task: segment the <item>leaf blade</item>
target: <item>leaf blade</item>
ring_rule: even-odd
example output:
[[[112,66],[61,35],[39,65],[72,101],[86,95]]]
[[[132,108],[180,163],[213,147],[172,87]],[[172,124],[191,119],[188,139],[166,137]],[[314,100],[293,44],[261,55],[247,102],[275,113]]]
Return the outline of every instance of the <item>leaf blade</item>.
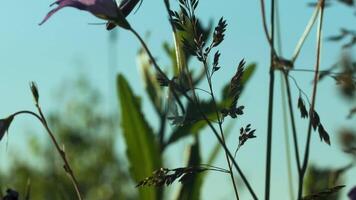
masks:
[[[130,165],[130,173],[134,181],[138,182],[138,181],[151,174],[155,170],[159,168],[161,164],[161,158],[159,152],[158,146],[155,141],[153,131],[145,119],[143,113],[142,115],[141,107],[138,100],[134,95],[127,81],[122,74],[117,76],[117,86],[119,97],[121,112],[121,126],[123,130],[123,134],[127,148],[126,152]],[[156,188],[140,188],[139,193],[141,200],[155,200],[159,195]]]

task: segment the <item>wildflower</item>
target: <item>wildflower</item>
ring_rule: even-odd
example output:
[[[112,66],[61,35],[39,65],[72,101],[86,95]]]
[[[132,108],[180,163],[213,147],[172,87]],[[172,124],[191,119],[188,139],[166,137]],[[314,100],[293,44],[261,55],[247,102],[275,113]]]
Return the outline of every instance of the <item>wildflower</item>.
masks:
[[[348,194],[348,195],[350,199],[351,200],[356,200],[356,187],[354,187]]]
[[[59,10],[65,7],[73,7],[82,10],[87,11],[91,13],[97,17],[108,21],[107,25],[108,29],[112,29],[117,25],[127,29],[130,27],[128,23],[125,18],[128,16],[140,0],[122,0],[119,5],[113,0],[58,0],[50,5],[51,6],[57,4],[58,6],[49,12],[42,21],[39,25],[41,25],[47,21],[51,16]]]
[[[0,141],[7,131],[14,117],[13,115],[10,116],[4,119],[0,119]]]

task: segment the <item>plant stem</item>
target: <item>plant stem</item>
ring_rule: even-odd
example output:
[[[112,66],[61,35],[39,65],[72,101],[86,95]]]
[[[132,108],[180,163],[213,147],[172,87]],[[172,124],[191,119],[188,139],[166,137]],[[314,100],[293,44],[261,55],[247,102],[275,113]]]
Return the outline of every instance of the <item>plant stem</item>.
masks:
[[[271,0],[271,22],[270,20],[271,26],[271,38],[270,42],[271,46],[270,51],[270,68],[269,72],[270,76],[269,91],[268,115],[267,128],[267,135],[266,166],[265,187],[265,199],[268,200],[270,199],[270,190],[271,168],[272,146],[272,136],[273,114],[274,92],[274,60],[275,56],[274,51],[274,28],[275,20],[274,22],[275,14],[275,1]]]
[[[171,15],[169,15],[170,5],[168,0],[164,0],[165,6],[169,16],[173,32],[174,36],[174,40],[176,52],[177,61],[178,69],[179,73],[185,73],[186,71],[189,73],[186,73],[188,77],[189,84],[193,93],[195,104],[199,104],[196,95],[193,81],[190,76],[189,70],[186,65],[186,63],[182,63],[183,56],[184,56],[179,44],[179,43],[174,25],[172,23],[172,19]],[[222,127],[222,123],[220,118],[218,109],[217,108],[215,99],[212,88],[211,81],[208,74],[208,69],[207,65],[206,60],[203,62],[207,80],[208,80],[210,92],[209,93],[212,98],[212,100],[214,103],[216,113],[219,125],[219,127],[221,135],[222,142],[226,145]],[[239,196],[238,194],[236,182],[235,183],[232,167],[228,156],[226,152],[225,153],[226,158],[229,168],[230,172],[229,172],[233,185],[235,195],[237,200],[239,200]],[[195,30],[194,33],[196,33]]]
[[[165,111],[164,113],[160,115],[160,128],[158,134],[159,132],[159,140],[160,148],[161,152],[163,152],[166,146],[165,147],[164,135],[165,137],[166,121],[166,116],[167,118]]]
[[[298,141],[296,128],[294,115],[292,99],[290,87],[290,83],[288,77],[288,72],[284,72],[284,78],[286,86],[287,95],[288,103],[290,118],[291,123],[292,127],[293,141],[294,145],[295,157],[297,165],[298,173],[299,173],[301,167],[300,160],[298,144]]]
[[[206,74],[206,78],[208,82],[209,88],[209,89],[214,106],[215,111],[219,126],[220,133],[222,141],[226,146],[226,144],[224,134],[222,126],[222,120],[221,120],[215,97],[213,90],[211,81],[211,77],[209,76],[209,72],[207,63],[206,58],[203,63]],[[232,166],[230,160],[226,151],[225,150],[225,155],[230,172],[230,175],[232,182],[235,194],[237,200],[239,200],[239,194],[238,196],[237,186],[234,177]]]
[[[324,9],[324,5],[325,1],[324,0],[320,0],[318,4],[320,7],[319,23],[317,31],[317,39],[316,56],[316,60],[315,71],[314,75],[313,88],[311,100],[310,111],[313,112],[314,110],[316,100],[316,96],[318,83],[318,79],[320,63],[321,47],[321,36],[323,21]],[[302,199],[303,187],[303,183],[304,177],[308,164],[310,149],[311,134],[312,126],[312,119],[310,116],[307,134],[307,139],[303,164],[300,171],[301,171],[299,178],[298,199]]]
[[[274,47],[273,34],[270,36],[269,37],[269,32],[267,26],[265,10],[265,5],[264,0],[260,0],[260,5],[261,3],[260,9],[261,7],[261,12],[263,27],[265,35],[272,52],[276,57],[277,55],[277,53]],[[273,13],[272,11],[272,15],[274,15]],[[271,3],[274,4],[274,2]],[[272,29],[274,28],[272,27],[271,27]],[[274,30],[271,31],[274,32]]]
[[[37,103],[36,106],[42,119],[42,123],[50,136],[54,144],[64,163],[64,168],[71,180],[74,186],[79,200],[81,200],[83,199],[81,195],[78,182],[70,165],[67,159],[67,157],[65,151],[62,149],[60,147],[57,141],[49,127],[46,120],[45,116],[44,116],[40,107]]]
[[[223,147],[225,152],[227,152],[228,156],[232,162],[232,163],[238,172],[240,176],[250,193],[254,200],[258,199],[256,195],[248,181],[236,162],[233,158],[233,156],[225,144],[220,137],[218,132],[215,128],[202,110],[199,104],[199,103],[196,102],[189,96],[183,91],[180,91],[184,96],[188,100],[196,105],[200,113],[217,138],[219,142]],[[141,44],[147,53],[153,64],[155,68],[162,76],[168,80],[169,80],[167,76],[165,75],[156,62],[155,59],[150,51],[144,41],[136,31],[131,27],[129,30],[138,38]],[[173,89],[178,89],[179,92],[179,88],[173,81],[169,82],[173,85]],[[171,92],[175,92],[174,90]]]
[[[142,46],[148,55],[153,65],[158,73],[167,80],[169,80],[165,73],[162,70],[159,66],[151,53],[148,48],[146,44],[142,38],[137,32],[136,30],[131,27],[130,27],[129,31],[130,30],[136,37],[140,42]]]
[[[218,141],[222,146],[224,150],[227,154],[233,165],[239,174],[242,180],[250,193],[254,200],[258,200],[258,199],[253,189],[242,171],[238,165],[229,149],[227,147],[225,143],[223,142],[221,137],[220,137],[218,132],[205,114],[202,110],[200,106],[200,104],[198,104],[189,96],[185,93],[182,93],[185,98],[196,105],[197,109],[203,118],[211,129],[218,140]]]
[[[46,130],[50,137],[56,149],[60,155],[64,163],[64,169],[67,174],[70,178],[75,189],[78,199],[81,200],[83,199],[80,192],[79,185],[72,169],[68,161],[65,153],[60,147],[53,133],[48,126],[45,116],[44,116],[40,107],[37,102],[36,105],[36,106],[39,112],[39,115],[31,111],[27,111],[27,110],[17,112],[13,114],[15,116],[21,114],[29,114],[37,118],[42,124]]]
[[[292,200],[295,199],[294,194],[293,178],[292,169],[291,152],[289,134],[289,128],[287,112],[286,91],[287,90],[286,85],[283,81],[283,78],[285,78],[283,73],[280,74],[281,82],[281,90],[282,96],[281,98],[282,102],[283,124],[285,138],[286,160],[287,167],[288,181],[290,199]],[[276,29],[277,35],[276,35],[278,55],[283,56],[282,53],[283,52],[282,47],[282,39],[281,28],[280,17],[279,6],[279,2],[280,1],[276,0],[275,7],[276,11]],[[290,87],[288,83],[288,90],[290,90]],[[291,121],[292,124],[295,121]],[[298,167],[298,173],[299,171],[299,165]]]
[[[291,60],[293,64],[294,63],[298,56],[304,43],[312,28],[315,22],[319,12],[320,8],[320,4],[318,3],[314,11],[312,16],[309,21],[305,30],[303,34],[299,40],[296,47],[293,55]]]
[[[286,90],[287,90],[286,85],[283,81],[284,77],[283,76],[285,75],[281,74],[281,85],[282,99],[283,119],[283,124],[285,139],[286,159],[287,166],[288,180],[289,191],[290,199],[293,200],[294,198],[294,191],[293,180],[292,169],[291,152],[289,134],[290,134],[289,130],[288,121],[287,107]],[[299,173],[299,168],[298,171]]]

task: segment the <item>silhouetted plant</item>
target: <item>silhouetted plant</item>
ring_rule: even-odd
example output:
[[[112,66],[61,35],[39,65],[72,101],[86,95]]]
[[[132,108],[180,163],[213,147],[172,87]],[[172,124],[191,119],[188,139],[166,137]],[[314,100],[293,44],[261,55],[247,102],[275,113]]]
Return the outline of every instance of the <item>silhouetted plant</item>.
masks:
[[[221,17],[210,35],[210,28],[204,29],[196,12],[199,0],[178,0],[179,11],[171,10],[169,0],[163,0],[172,27],[174,43],[172,48],[169,43],[163,47],[171,60],[173,74],[168,74],[160,66],[144,40],[126,19],[140,0],[123,0],[119,4],[111,0],[94,1],[78,0],[60,0],[54,3],[59,6],[49,12],[41,24],[42,24],[53,14],[62,8],[68,6],[87,11],[105,20],[107,31],[117,26],[127,30],[135,36],[143,47],[139,53],[147,94],[158,117],[159,127],[157,131],[151,128],[151,120],[147,121],[143,112],[140,99],[135,95],[125,77],[120,74],[117,78],[117,86],[121,111],[121,122],[129,160],[131,177],[137,184],[140,199],[164,199],[163,186],[168,186],[177,181],[183,184],[179,197],[198,199],[203,172],[214,171],[226,173],[230,176],[236,199],[239,199],[239,193],[234,173],[238,173],[253,199],[258,199],[257,195],[235,159],[238,151],[249,140],[256,137],[256,129],[252,129],[250,124],[240,129],[234,155],[226,144],[226,133],[223,127],[226,118],[238,119],[246,110],[239,100],[245,84],[253,72],[254,65],[245,66],[245,59],[241,60],[229,83],[222,89],[222,99],[218,101],[212,78],[222,68],[220,61],[223,54],[217,49],[224,40],[228,23]],[[291,123],[298,181],[298,189],[297,200],[336,198],[336,193],[343,187],[335,179],[331,185],[323,185],[319,188],[312,188],[312,184],[306,188],[309,194],[303,197],[307,179],[311,180],[311,175],[307,176],[312,133],[317,131],[322,142],[331,145],[330,136],[317,111],[316,100],[318,85],[324,77],[332,77],[340,86],[342,93],[350,98],[355,96],[355,65],[351,58],[346,57],[339,63],[325,70],[320,70],[322,33],[323,28],[324,8],[332,3],[326,0],[321,0],[312,4],[314,11],[306,28],[290,58],[284,58],[276,45],[276,0],[271,0],[270,10],[270,28],[268,26],[264,0],[260,0],[263,28],[270,50],[268,110],[266,136],[265,199],[270,200],[272,155],[273,139],[275,74],[280,71],[284,81],[288,105],[283,109],[288,110],[290,119],[285,119],[285,124]],[[82,198],[76,178],[68,162],[64,148],[59,147],[38,103],[39,97],[37,86],[32,83],[31,88],[39,114],[29,111],[20,111],[0,120],[0,141],[8,130],[13,119],[20,114],[29,114],[37,118],[43,125],[49,134],[64,163],[65,172],[70,176],[79,199]],[[167,147],[190,134],[194,139],[186,166],[170,169],[164,167],[163,154]],[[208,126],[218,141],[217,149],[221,148],[224,152],[228,170],[210,164],[219,150],[214,150],[207,164],[200,157],[199,133]],[[295,64],[303,45],[318,18],[319,23],[317,27],[315,69],[300,69]],[[290,83],[291,79],[298,90],[297,104],[301,117],[308,120],[308,126],[304,148],[304,156],[300,156],[300,148],[293,108],[293,93]],[[305,93],[291,73],[299,71],[313,72],[312,92],[310,96]],[[328,37],[332,41],[340,41],[348,37],[352,39],[342,46],[348,48],[356,44],[355,34],[353,30],[343,29],[339,35]],[[199,75],[194,74],[189,62],[190,57],[195,57],[201,66]],[[343,173],[352,165],[333,171],[333,178],[337,179]],[[348,143],[344,151],[354,155],[354,144]],[[198,192],[186,189],[188,180],[192,181]],[[350,6],[354,4],[353,0],[338,0],[342,3]],[[200,88],[199,83],[205,78],[208,88]],[[169,121],[172,126],[172,131],[168,132],[166,128]],[[349,119],[355,114],[354,108],[350,110]],[[203,100],[200,92],[209,98]],[[148,189],[142,186],[156,186]],[[352,138],[345,133],[344,137]],[[335,72],[340,64],[339,72]],[[150,71],[152,65],[155,72]]]

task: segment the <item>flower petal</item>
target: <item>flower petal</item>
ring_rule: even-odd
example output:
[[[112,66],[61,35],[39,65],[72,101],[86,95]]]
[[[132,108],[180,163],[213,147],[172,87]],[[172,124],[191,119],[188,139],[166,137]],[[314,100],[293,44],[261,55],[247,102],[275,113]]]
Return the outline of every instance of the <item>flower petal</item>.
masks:
[[[49,5],[51,6],[55,4],[59,4],[57,5],[59,6],[49,12],[46,16],[39,24],[40,25],[41,25],[47,21],[51,16],[59,10],[63,8],[64,7],[69,7],[67,6],[75,7],[79,9],[84,9],[85,5],[84,6],[81,2],[73,0],[59,0]]]
[[[140,0],[122,0],[120,3],[119,8],[125,17],[129,15]]]
[[[8,130],[12,121],[14,117],[14,115],[12,115],[4,119],[0,119],[0,141]]]
[[[114,19],[118,17],[118,8],[116,2],[113,0],[79,0],[82,4],[86,5],[86,8],[83,10],[86,10],[98,17],[104,19]]]

